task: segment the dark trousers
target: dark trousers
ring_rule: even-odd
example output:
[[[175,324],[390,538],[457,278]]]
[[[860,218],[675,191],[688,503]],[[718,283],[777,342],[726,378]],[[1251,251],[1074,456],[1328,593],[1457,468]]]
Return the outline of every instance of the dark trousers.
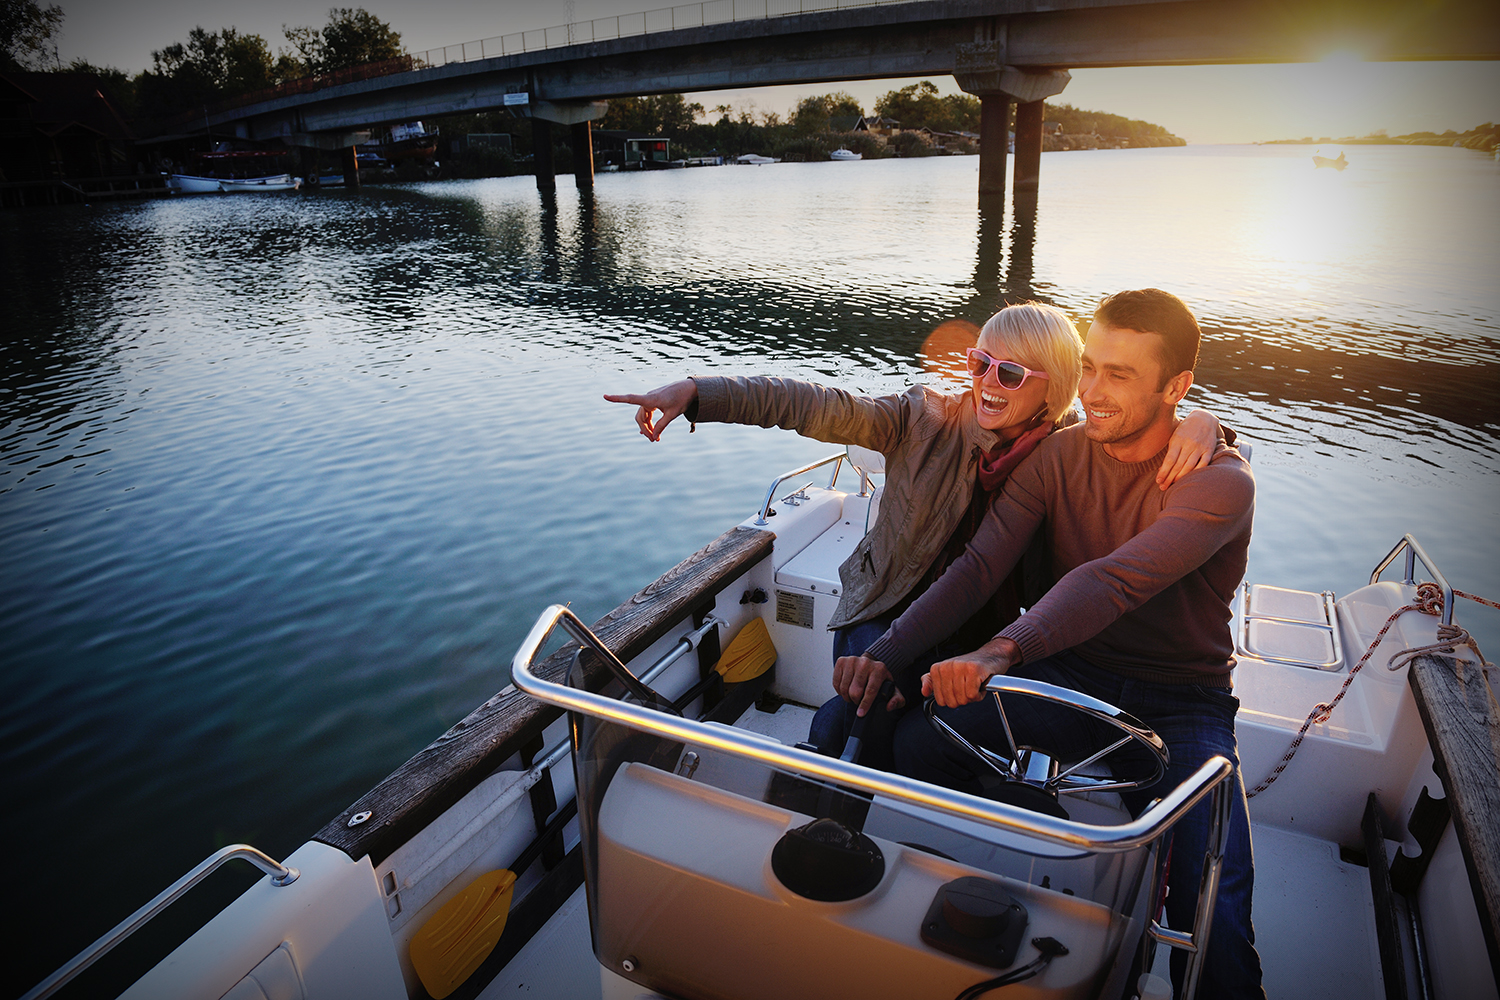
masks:
[[[1180,784],[1212,756],[1222,755],[1233,764],[1231,826],[1198,995],[1201,1000],[1220,998],[1264,998],[1251,918],[1253,861],[1245,797],[1241,780],[1233,723],[1240,702],[1229,690],[1195,685],[1161,684],[1132,679],[1094,666],[1069,650],[1016,668],[1013,675],[1039,680],[1086,693],[1122,709],[1155,730],[1167,744],[1171,762],[1157,785],[1121,794],[1126,807],[1136,816],[1153,800]],[[1120,737],[1118,730],[1066,709],[1025,696],[1004,696],[1005,710],[1017,742],[1050,749],[1060,760],[1075,761]],[[897,772],[965,792],[980,793],[982,765],[933,729],[920,711],[911,711],[898,722],[894,751]],[[1191,931],[1210,819],[1207,799],[1185,815],[1174,828],[1166,909],[1171,928]],[[1008,745],[993,700],[988,697],[969,706],[938,710],[946,722],[973,741],[1008,753]],[[1180,995],[1187,954],[1174,950],[1171,962],[1175,991]]]

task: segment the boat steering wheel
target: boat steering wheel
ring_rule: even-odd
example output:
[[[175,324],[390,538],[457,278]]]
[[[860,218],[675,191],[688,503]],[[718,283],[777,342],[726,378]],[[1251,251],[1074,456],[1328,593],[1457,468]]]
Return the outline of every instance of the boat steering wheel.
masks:
[[[1127,790],[1151,786],[1161,778],[1170,759],[1166,745],[1157,734],[1134,717],[1112,705],[1077,691],[1036,680],[995,674],[985,684],[982,690],[993,695],[1010,751],[1009,757],[978,745],[961,735],[936,714],[936,700],[927,698],[924,708],[929,722],[939,733],[986,765],[1011,787],[1030,786],[1021,790],[1036,798],[1036,792],[1046,793],[1054,805],[1058,794],[1111,790]],[[1000,698],[1001,693],[1023,695],[1058,704],[1113,726],[1121,732],[1121,738],[1073,763],[1062,763],[1044,749],[1017,744]],[[1080,771],[1134,741],[1150,751],[1151,758],[1146,769],[1152,773],[1131,777],[1094,777]]]

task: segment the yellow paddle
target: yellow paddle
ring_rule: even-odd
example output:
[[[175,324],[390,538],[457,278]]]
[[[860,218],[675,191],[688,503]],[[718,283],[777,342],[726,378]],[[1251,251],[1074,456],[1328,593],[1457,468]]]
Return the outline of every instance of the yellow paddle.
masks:
[[[467,980],[493,951],[505,928],[517,873],[504,868],[482,874],[434,913],[411,940],[410,955],[415,971],[433,1000],[443,1000]],[[727,683],[740,683],[763,675],[778,658],[763,618],[755,617],[741,629],[707,677],[677,701],[679,709],[701,695],[717,676]],[[517,858],[516,867],[523,871],[535,856],[534,845]]]
[[[718,676],[725,683],[740,683],[762,676],[776,661],[777,655],[764,620],[754,616],[738,633],[707,676],[672,703],[679,711],[704,693]]]

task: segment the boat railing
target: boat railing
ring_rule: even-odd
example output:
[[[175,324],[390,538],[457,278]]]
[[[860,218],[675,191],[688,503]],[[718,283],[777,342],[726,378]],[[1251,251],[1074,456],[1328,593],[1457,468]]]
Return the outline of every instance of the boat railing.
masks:
[[[1453,589],[1431,558],[1411,534],[1407,533],[1373,571],[1369,581],[1372,585],[1378,582],[1381,574],[1405,551],[1404,581],[1408,585],[1416,586],[1415,571],[1416,563],[1419,559],[1441,590],[1443,599],[1442,621],[1444,625],[1452,625],[1454,598]]]
[[[248,861],[270,876],[270,884],[279,887],[288,886],[297,880],[300,874],[297,869],[277,862],[256,848],[243,844],[224,847],[210,856],[150,901],[98,939],[63,966],[24,995],[20,1000],[38,1000],[50,996],[117,946],[226,862],[236,859]]]
[[[1128,823],[1107,826],[1062,819],[776,743],[729,726],[709,725],[596,693],[545,680],[533,671],[533,664],[554,629],[560,625],[577,641],[620,670],[629,670],[568,607],[555,604],[541,614],[512,660],[511,678],[516,687],[537,700],[669,740],[695,745],[823,781],[828,781],[1050,843],[1098,853],[1120,853],[1146,846],[1161,837],[1196,804],[1211,796],[1210,825],[1201,875],[1198,907],[1192,932],[1163,929],[1153,919],[1149,931],[1159,942],[1189,952],[1182,996],[1192,998],[1205,953],[1222,863],[1228,840],[1232,764],[1222,756],[1213,756],[1193,774]]]
[[[834,463],[834,468],[827,487],[832,489],[837,480],[843,461],[847,456],[847,452],[839,452],[783,474],[773,481],[759,510],[754,525],[763,526],[767,524],[776,491],[781,484],[787,480],[806,473],[829,463]]]

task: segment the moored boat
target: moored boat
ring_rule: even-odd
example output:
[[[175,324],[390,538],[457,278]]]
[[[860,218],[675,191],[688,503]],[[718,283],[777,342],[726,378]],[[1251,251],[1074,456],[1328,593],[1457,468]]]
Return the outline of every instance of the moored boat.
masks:
[[[862,154],[854,152],[845,148],[841,148],[830,152],[830,159],[836,161],[854,161],[862,159]]]
[[[219,852],[61,972],[75,972],[218,865],[242,857],[269,873],[124,993],[131,998],[250,996],[265,982],[294,983],[302,997],[551,997],[958,997],[1003,973],[1032,973],[994,996],[1134,997],[1155,943],[1195,953],[1207,928],[1158,926],[1159,860],[1174,822],[1198,800],[1223,801],[1228,762],[1212,762],[1137,818],[1124,811],[1107,775],[1086,771],[1068,792],[1068,820],[940,788],[797,748],[830,684],[831,638],[824,628],[837,602],[840,565],[873,519],[879,458],[853,452],[859,487],[836,489],[843,453],[780,476],[752,515],[588,628],[562,606],[547,609],[516,654],[507,686],[335,818],[282,864],[238,846]],[[1409,535],[1375,566],[1369,585],[1345,596],[1247,583],[1236,611],[1238,737],[1246,784],[1280,774],[1250,805],[1257,860],[1256,927],[1271,997],[1376,996],[1395,980],[1437,1000],[1494,995],[1497,835],[1487,806],[1499,793],[1490,737],[1500,730],[1482,668],[1434,650],[1457,594]],[[826,487],[809,482],[779,499],[820,465],[834,466]],[[765,667],[741,671],[736,647],[749,648]],[[576,641],[543,656],[555,626]],[[1211,852],[1201,869],[1210,894],[1217,862]],[[1396,559],[1405,568],[1400,582],[1380,579]],[[959,890],[983,894],[979,913]],[[1338,706],[1305,727],[1310,710]],[[66,974],[27,995],[45,996]]]

